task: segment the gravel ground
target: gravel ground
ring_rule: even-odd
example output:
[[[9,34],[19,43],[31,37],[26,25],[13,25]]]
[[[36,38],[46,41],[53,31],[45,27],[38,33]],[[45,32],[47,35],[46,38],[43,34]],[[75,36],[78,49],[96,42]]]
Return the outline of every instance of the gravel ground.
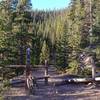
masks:
[[[38,83],[38,88],[35,89],[35,93],[33,94],[29,94],[29,93],[23,86],[22,88],[23,84],[21,87],[13,87],[9,89],[9,90],[5,92],[4,96],[4,100],[100,100],[100,87],[98,86],[94,88],[92,88],[92,85],[87,86],[89,85],[81,83],[74,84],[76,83],[63,85],[55,86],[53,83],[53,82],[46,86],[45,84],[44,86],[44,82],[43,80],[39,80]],[[36,76],[40,76],[43,75],[44,71],[45,70],[38,70],[34,72],[35,77]],[[57,74],[53,68],[50,69],[49,67],[49,75],[53,75],[54,76],[56,75],[56,78],[57,78]],[[52,80],[54,80],[55,78],[55,76],[54,79],[53,78],[52,76]]]
[[[43,85],[39,85],[39,87],[35,90],[35,94],[31,95],[28,94],[24,88],[11,88],[8,93],[8,94],[5,95],[5,99],[3,100],[100,100],[100,88],[98,87],[91,89],[91,87],[89,86],[84,85],[86,84],[66,84],[68,85],[55,86],[51,85],[47,86]]]

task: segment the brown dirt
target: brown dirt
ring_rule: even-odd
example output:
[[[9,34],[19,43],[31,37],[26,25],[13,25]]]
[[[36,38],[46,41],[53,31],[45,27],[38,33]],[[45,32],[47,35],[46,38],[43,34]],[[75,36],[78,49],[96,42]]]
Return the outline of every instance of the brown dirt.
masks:
[[[13,87],[9,89],[9,90],[5,92],[4,96],[4,100],[100,100],[100,88],[99,86],[94,88],[91,88],[91,86],[87,86],[87,84],[81,84],[83,83],[79,84],[80,83],[76,84],[75,83],[71,84],[68,84],[64,85],[56,86],[52,83],[55,83],[51,81],[56,80],[58,73],[56,73],[54,68],[49,68],[49,75],[53,77],[50,80],[49,78],[49,82],[52,82],[48,84],[50,85],[44,85],[44,80],[39,80],[38,83],[38,88],[35,89],[35,93],[32,95],[33,94],[29,94],[28,90],[27,90],[23,87]],[[36,70],[32,73],[34,73],[34,76],[38,77],[43,75],[44,74],[44,70],[38,69],[36,72]],[[56,75],[56,79],[55,77]]]

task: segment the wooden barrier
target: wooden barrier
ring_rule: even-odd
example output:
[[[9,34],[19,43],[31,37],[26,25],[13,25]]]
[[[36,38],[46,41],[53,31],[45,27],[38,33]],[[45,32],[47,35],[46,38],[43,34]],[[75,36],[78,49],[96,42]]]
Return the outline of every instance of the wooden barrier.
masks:
[[[49,76],[40,76],[42,77],[37,77],[34,79],[38,80],[43,79],[47,79],[51,77]]]
[[[45,74],[44,72],[45,78],[45,83],[47,86],[48,82],[48,76],[47,78],[48,74],[48,62],[49,61],[45,60]]]
[[[4,67],[11,68],[18,68],[23,67],[21,68],[26,68],[26,65],[7,65]],[[45,68],[45,66],[43,65],[30,65],[30,67],[35,68]],[[48,65],[51,67],[53,67],[53,65]]]
[[[30,65],[28,66],[32,69],[30,70],[34,70],[35,67],[35,69],[42,68],[44,69],[44,76],[38,77],[36,77],[36,80],[43,79],[45,80],[45,85],[49,84],[48,83],[48,77],[49,79],[48,70],[48,65],[47,61],[45,61],[45,65]],[[25,69],[25,73],[24,74],[26,75],[26,79],[28,75],[27,75],[26,71],[28,67],[26,66],[28,65],[6,65],[7,68],[24,68]],[[14,84],[17,83],[15,84],[20,83],[22,82],[17,81],[19,82],[15,81],[17,82],[14,82]],[[51,66],[52,66],[52,65],[51,64]]]
[[[11,68],[26,68],[26,65],[7,65],[4,67]]]

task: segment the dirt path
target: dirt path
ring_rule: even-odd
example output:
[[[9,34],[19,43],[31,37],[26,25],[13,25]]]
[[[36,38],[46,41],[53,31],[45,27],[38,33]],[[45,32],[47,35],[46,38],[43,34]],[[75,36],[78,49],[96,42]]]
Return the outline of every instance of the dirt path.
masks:
[[[27,89],[26,91],[24,87],[13,87],[9,89],[11,90],[6,91],[4,100],[100,100],[100,88],[98,87],[94,89],[91,89],[90,86],[85,85],[87,84],[70,84],[55,86],[54,84],[54,80],[61,79],[63,78],[57,77],[58,73],[56,71],[52,66],[50,69],[49,67],[49,75],[53,77],[49,79],[49,85],[44,85],[44,81],[43,80],[39,80],[38,83],[38,87],[39,88],[35,89],[35,94],[33,95],[29,95]],[[39,77],[44,75],[44,70],[42,69],[38,69],[33,72],[35,77],[36,76]],[[61,76],[63,75],[58,75]]]

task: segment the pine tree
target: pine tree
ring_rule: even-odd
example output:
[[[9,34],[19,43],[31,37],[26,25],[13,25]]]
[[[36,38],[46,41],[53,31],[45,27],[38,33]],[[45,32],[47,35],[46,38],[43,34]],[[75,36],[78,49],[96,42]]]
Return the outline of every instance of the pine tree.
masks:
[[[15,39],[14,34],[12,32],[12,23],[13,19],[12,12],[14,9],[10,6],[12,5],[12,1],[6,0],[8,1],[4,0],[6,1],[1,1],[0,4],[0,32],[1,30],[0,35],[0,51],[2,54],[4,58],[3,61],[5,63],[14,63],[15,60],[16,62],[16,58],[14,58],[14,57],[16,53],[16,48],[15,47],[16,43],[14,39]],[[12,42],[13,41],[15,42]]]
[[[13,33],[16,33],[16,37],[18,41],[17,41],[19,49],[20,49],[19,52],[20,50],[19,56],[20,54],[20,64],[24,64],[25,62],[25,50],[26,46],[30,44],[30,39],[31,35],[30,34],[30,30],[32,27],[32,21],[31,12],[29,11],[31,11],[31,7],[30,0],[20,0],[22,1],[18,0],[18,4],[17,4],[15,12],[13,12],[14,19],[13,24]],[[29,8],[30,5],[30,9]]]
[[[45,60],[49,61],[49,55],[50,57],[49,52],[50,52],[47,44],[46,45],[46,41],[44,41],[43,44],[41,51],[40,58],[40,63],[44,64]]]
[[[59,69],[63,69],[67,67],[68,67],[68,52],[69,54],[68,45],[68,39],[67,41],[68,37],[68,28],[67,23],[68,25],[67,20],[64,24],[63,29],[63,31],[59,39],[56,44],[56,54],[57,52],[56,57],[57,65],[61,68]]]

